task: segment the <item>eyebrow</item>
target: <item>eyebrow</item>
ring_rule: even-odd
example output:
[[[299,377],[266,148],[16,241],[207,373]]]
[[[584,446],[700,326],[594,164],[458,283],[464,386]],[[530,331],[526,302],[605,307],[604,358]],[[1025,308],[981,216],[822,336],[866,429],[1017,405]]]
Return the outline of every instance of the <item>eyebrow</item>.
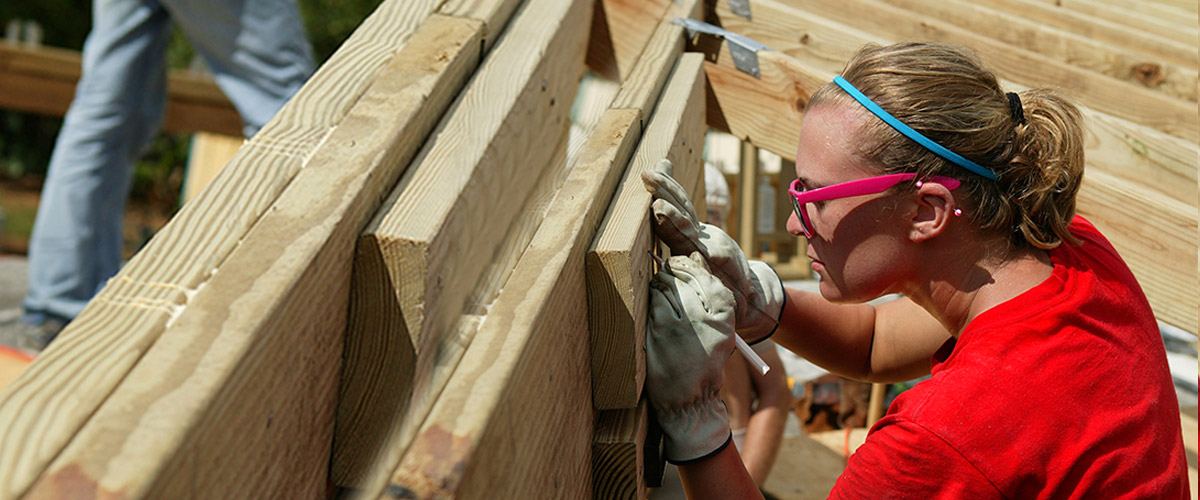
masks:
[[[797,176],[797,180],[798,178],[804,186],[811,190],[820,188],[825,186],[823,184],[817,183],[803,176]]]

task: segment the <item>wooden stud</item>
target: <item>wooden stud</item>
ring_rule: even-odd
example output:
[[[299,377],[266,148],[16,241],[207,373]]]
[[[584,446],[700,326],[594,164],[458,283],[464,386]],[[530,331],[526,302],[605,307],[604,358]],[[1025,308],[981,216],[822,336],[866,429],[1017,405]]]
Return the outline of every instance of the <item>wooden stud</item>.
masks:
[[[644,452],[649,424],[647,410],[648,401],[644,397],[635,408],[600,411],[596,423],[596,428],[592,446],[592,468],[593,474],[592,499],[645,499],[648,493],[644,469],[648,458]]]
[[[595,0],[591,31],[586,62],[588,67],[597,74],[612,81],[623,82],[629,77],[634,64],[638,59],[666,10],[669,5],[668,0]]]
[[[1193,102],[1197,101],[1197,69],[1151,57],[1116,45],[1027,20],[1003,10],[969,3],[922,0],[885,0],[890,4],[925,16],[939,19],[1021,48],[1052,58],[1062,64],[1070,64],[1115,78],[1130,81],[1175,97]]]
[[[1161,59],[1195,69],[1197,65],[1197,45],[1194,39],[1189,43],[1164,38],[1155,33],[1132,29],[1113,22],[1098,19],[1078,13],[1044,4],[1037,0],[966,0],[972,3],[1002,10],[1023,19],[1075,33],[1079,35],[1109,43],[1145,54],[1153,59]]]
[[[240,136],[231,136],[202,132],[194,134],[188,157],[188,162],[184,181],[182,202],[186,202],[195,198],[199,193],[236,154],[246,140]]]
[[[252,271],[229,272],[223,280],[245,278],[226,292],[212,284],[238,248],[245,248],[251,226],[263,226],[263,216],[287,188],[306,184],[292,178],[311,159],[329,130],[339,123],[367,89],[377,69],[386,64],[432,7],[421,3],[392,1],[383,4],[289,103],[234,158],[239,168],[225,169],[197,201],[189,204],[124,268],[13,386],[0,397],[0,442],[0,496],[21,496],[56,456],[65,461],[71,456],[61,453],[89,419],[101,426],[101,415],[118,409],[101,406],[138,363],[151,361],[144,370],[166,369],[148,352],[170,326],[180,333],[185,316],[193,326],[205,316],[204,307],[227,300],[263,274],[260,283],[270,283],[279,275],[267,273],[268,265]],[[268,238],[283,242],[295,229],[318,228],[309,237],[334,229],[319,225],[315,211],[357,191],[339,191],[337,195],[314,203],[310,192],[298,193],[308,205],[284,233]],[[301,353],[313,344],[300,341],[258,363],[248,363],[241,375]],[[259,257],[289,264],[283,256],[306,255],[302,247],[261,253]],[[180,378],[154,376],[128,379],[132,391],[140,384],[181,382]],[[299,400],[318,394],[319,384],[294,394],[281,390],[278,397]],[[95,477],[96,472],[65,465],[65,474],[77,473],[76,478]],[[171,334],[172,340],[159,352],[168,352],[184,340]],[[195,340],[201,341],[223,333],[219,328]],[[135,425],[123,412],[120,427]],[[279,414],[283,422],[291,422],[298,414]],[[173,422],[167,429],[178,429],[189,419]],[[325,375],[318,370],[309,382],[314,383]],[[226,304],[207,311],[231,311]],[[312,458],[310,449],[296,461]],[[250,489],[263,483],[254,480],[245,486]],[[204,355],[204,349],[189,351],[194,356]],[[131,467],[131,473],[146,472],[141,467]],[[334,225],[344,228],[351,218]],[[292,377],[295,383],[303,383],[304,377]],[[295,441],[298,448],[312,441]],[[275,207],[282,217],[284,203]],[[182,393],[200,397],[201,391]],[[305,411],[323,412],[319,406]],[[188,373],[185,367],[171,372]],[[327,178],[320,182],[334,187]],[[267,381],[254,386],[268,387]],[[253,314],[264,317],[262,309]]]
[[[383,484],[429,408],[414,400],[408,420],[390,410],[407,406],[407,398],[436,398],[443,359],[462,349],[453,326],[461,315],[491,301],[492,297],[476,297],[482,279],[500,279],[513,268],[491,265],[500,256],[519,253],[536,228],[536,218],[523,241],[509,238],[521,225],[522,207],[551,179],[552,168],[564,168],[570,108],[582,71],[590,9],[582,9],[582,1],[533,0],[519,12],[467,87],[359,239],[357,253],[376,257],[359,261],[354,271],[356,281],[379,283],[356,294],[356,311],[387,316],[385,329],[374,328],[383,319],[357,318],[350,325],[346,376],[342,381],[343,392],[353,396],[340,402],[338,432],[346,446],[338,445],[334,457],[335,482],[343,486],[365,487],[369,491],[376,482]],[[380,384],[375,373],[395,374],[411,386]],[[382,471],[377,482],[373,471]]]
[[[587,298],[584,270],[584,254],[623,175],[622,165],[636,143],[637,110],[609,110],[551,205],[544,220],[458,366],[383,494],[390,497],[519,498],[551,497],[584,498],[591,489],[591,432],[594,423],[587,380]],[[691,65],[698,76],[700,61]]]
[[[692,73],[703,63],[699,54],[685,54],[679,60],[654,114],[587,256],[587,282],[591,339],[593,402],[598,410],[636,407],[644,379],[644,340],[651,262],[648,253],[654,246],[650,223],[651,196],[639,176],[664,158],[671,159],[675,169],[675,177],[685,188],[694,194],[703,174],[700,157],[704,139],[703,112],[703,76]]]

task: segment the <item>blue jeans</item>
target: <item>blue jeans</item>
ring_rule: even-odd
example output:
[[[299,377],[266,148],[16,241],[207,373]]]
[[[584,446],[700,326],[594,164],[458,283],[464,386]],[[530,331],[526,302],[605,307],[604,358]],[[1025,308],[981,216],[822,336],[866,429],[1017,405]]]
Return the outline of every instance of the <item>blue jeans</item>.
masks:
[[[295,0],[93,0],[93,28],[84,45],[82,74],[52,155],[30,241],[29,254],[29,287],[23,305],[25,322],[39,324],[50,318],[69,322],[121,266],[122,219],[129,192],[133,162],[160,129],[165,109],[167,84],[165,56],[173,22],[177,23],[214,75],[216,82],[233,103],[245,123],[244,133],[249,137],[265,124],[300,87],[313,71],[312,56]]]

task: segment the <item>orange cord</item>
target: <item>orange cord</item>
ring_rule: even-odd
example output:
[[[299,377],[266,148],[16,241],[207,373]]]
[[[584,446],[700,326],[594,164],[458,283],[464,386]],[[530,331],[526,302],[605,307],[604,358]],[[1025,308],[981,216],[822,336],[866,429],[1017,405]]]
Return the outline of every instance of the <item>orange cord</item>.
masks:
[[[0,345],[0,355],[5,355],[27,362],[33,362],[34,357],[26,353],[6,346]]]

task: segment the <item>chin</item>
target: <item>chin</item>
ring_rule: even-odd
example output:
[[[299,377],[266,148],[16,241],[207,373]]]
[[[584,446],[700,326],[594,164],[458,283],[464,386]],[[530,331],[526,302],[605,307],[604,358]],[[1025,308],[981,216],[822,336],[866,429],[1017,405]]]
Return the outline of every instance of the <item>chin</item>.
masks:
[[[845,290],[839,287],[823,273],[817,273],[820,277],[819,284],[819,291],[823,298],[829,302],[840,304],[857,304],[869,302],[884,295],[883,293],[874,294],[863,291]]]

